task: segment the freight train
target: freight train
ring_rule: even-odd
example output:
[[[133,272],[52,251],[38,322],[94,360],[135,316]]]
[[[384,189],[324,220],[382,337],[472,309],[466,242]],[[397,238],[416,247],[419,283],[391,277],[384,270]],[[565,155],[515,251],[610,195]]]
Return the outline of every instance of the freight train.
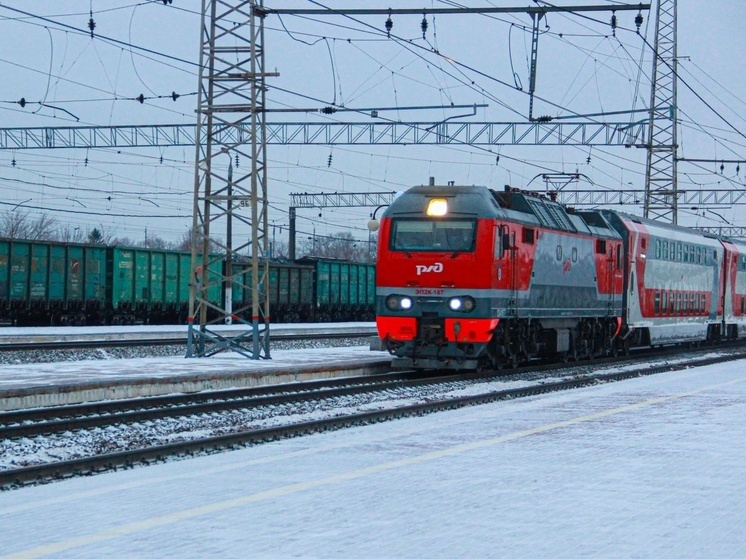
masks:
[[[480,370],[514,366],[536,357],[579,359],[630,351],[630,347],[675,344],[696,344],[736,338],[746,333],[746,243],[615,211],[574,211],[547,197],[507,187],[500,192],[482,186],[416,186],[396,198],[381,217],[377,257],[376,296],[377,331],[397,367]]]
[[[52,325],[171,324],[186,324],[188,319],[189,291],[192,274],[191,253],[182,251],[7,239],[0,239],[0,323],[19,326]],[[290,262],[270,261],[269,266],[269,297],[272,322],[374,321],[375,265],[322,258],[306,258]],[[224,309],[225,290],[219,282],[207,289],[205,298],[214,305]],[[251,290],[233,288],[233,303],[236,308],[248,302],[238,299],[250,295]],[[240,282],[250,286],[250,265],[233,262],[233,270],[242,265],[247,269]],[[221,274],[224,261],[216,258],[208,273]]]

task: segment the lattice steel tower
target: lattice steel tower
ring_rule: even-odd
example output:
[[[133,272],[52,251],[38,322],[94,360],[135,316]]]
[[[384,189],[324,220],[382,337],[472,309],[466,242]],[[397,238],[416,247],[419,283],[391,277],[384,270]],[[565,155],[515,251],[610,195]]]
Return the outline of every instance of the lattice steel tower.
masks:
[[[645,189],[644,216],[676,224],[678,205],[677,174],[677,34],[676,30],[677,14],[677,0],[658,0],[650,106]]]
[[[224,350],[235,351],[252,358],[269,358],[269,324],[268,271],[268,237],[266,168],[265,77],[272,75],[264,72],[264,15],[263,0],[237,1],[203,0],[198,104],[197,149],[195,174],[188,344],[187,357],[208,356]],[[233,324],[239,333],[230,335],[211,327],[218,324]],[[250,287],[238,278],[250,274]]]

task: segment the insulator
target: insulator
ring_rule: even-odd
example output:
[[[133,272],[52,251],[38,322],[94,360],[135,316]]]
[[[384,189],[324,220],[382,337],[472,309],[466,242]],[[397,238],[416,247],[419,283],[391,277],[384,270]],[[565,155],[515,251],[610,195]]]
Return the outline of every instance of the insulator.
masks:
[[[387,37],[391,38],[390,37],[390,33],[393,27],[393,21],[392,21],[390,13],[389,12],[389,16],[385,23],[386,33],[387,31]]]
[[[424,15],[423,13],[423,18],[421,23],[422,35],[423,39],[425,39],[426,33],[428,28],[428,24],[425,13]]]
[[[175,101],[181,96],[175,92],[172,91],[171,97],[173,101]]]
[[[86,156],[84,160],[84,166],[86,167],[88,166],[89,160],[87,156]]]
[[[737,164],[736,170],[736,174],[738,175],[740,171],[740,164]]]
[[[329,167],[331,166],[333,157],[331,153],[330,153],[328,157],[328,159],[327,166]]]
[[[617,28],[617,17],[614,12],[612,12],[611,23],[612,32],[613,36],[615,36],[615,32]]]
[[[13,157],[12,162],[12,167],[16,167],[17,163],[15,157]]]
[[[722,175],[724,171],[724,162],[721,162],[720,171]]]
[[[636,28],[638,35],[641,26],[643,22],[643,17],[640,11],[637,15],[634,20],[635,22]]]
[[[141,93],[138,97],[134,98],[141,104],[143,104],[145,99],[143,94]]]
[[[23,108],[25,107],[26,103],[26,102],[25,98],[22,97],[18,102],[19,105]]]
[[[92,39],[94,36],[94,30],[96,26],[96,24],[92,16],[92,12],[91,10],[88,25],[89,31],[90,29],[90,35]]]
[[[159,161],[161,165],[163,162],[163,156],[161,155]]]
[[[235,156],[235,165],[237,169],[240,165],[239,164],[239,156],[237,153]]]

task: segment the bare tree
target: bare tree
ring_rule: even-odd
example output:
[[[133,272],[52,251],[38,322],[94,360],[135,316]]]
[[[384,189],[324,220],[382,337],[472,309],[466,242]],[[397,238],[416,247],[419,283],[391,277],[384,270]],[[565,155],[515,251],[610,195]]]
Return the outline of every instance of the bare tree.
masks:
[[[354,238],[351,233],[345,232],[341,232],[331,236],[317,236],[309,237],[306,242],[301,242],[301,253],[307,256],[326,258],[332,258],[359,262],[368,261],[369,255],[368,243],[365,241],[360,241]]]
[[[57,240],[62,242],[69,243],[82,243],[85,241],[84,234],[83,230],[79,226],[73,227],[70,224],[58,227]]]
[[[14,209],[5,211],[0,220],[0,236],[17,239],[36,240],[55,240],[57,237],[57,222],[46,213],[38,214],[40,215],[33,219],[28,211]]]
[[[158,236],[150,235],[136,245],[144,248],[148,248],[161,250],[168,249],[172,248],[173,244],[166,241],[162,238]]]
[[[271,257],[279,259],[287,259],[289,256],[289,246],[287,242],[283,241],[277,241],[271,244]]]
[[[58,225],[55,219],[45,213],[41,213],[37,219],[30,221],[29,238],[33,240],[55,240],[57,237],[57,233]]]
[[[25,239],[28,228],[28,212],[11,210],[7,210],[3,214],[0,224],[0,232],[3,237],[14,239]]]
[[[191,251],[193,239],[192,236],[192,228],[189,228],[189,230],[183,233],[180,240],[172,246],[175,250]],[[211,240],[209,250],[212,253],[220,253],[224,251],[219,244],[223,242],[219,238],[216,243]],[[198,247],[198,254],[201,250],[201,243]]]

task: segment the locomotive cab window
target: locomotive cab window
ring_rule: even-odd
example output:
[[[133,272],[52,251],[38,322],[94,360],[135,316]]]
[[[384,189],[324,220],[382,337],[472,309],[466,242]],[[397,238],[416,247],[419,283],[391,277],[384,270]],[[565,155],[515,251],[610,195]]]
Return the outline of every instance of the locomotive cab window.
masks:
[[[497,226],[495,230],[495,236],[494,253],[496,258],[499,259],[503,257],[505,253],[510,247],[510,234],[507,226],[503,225],[501,226]]]
[[[470,252],[474,250],[476,227],[476,221],[460,219],[436,220],[412,219],[394,219],[393,222],[390,248],[395,251],[442,252]]]
[[[606,252],[606,240],[598,239],[596,241],[596,253],[599,254],[605,254]]]

